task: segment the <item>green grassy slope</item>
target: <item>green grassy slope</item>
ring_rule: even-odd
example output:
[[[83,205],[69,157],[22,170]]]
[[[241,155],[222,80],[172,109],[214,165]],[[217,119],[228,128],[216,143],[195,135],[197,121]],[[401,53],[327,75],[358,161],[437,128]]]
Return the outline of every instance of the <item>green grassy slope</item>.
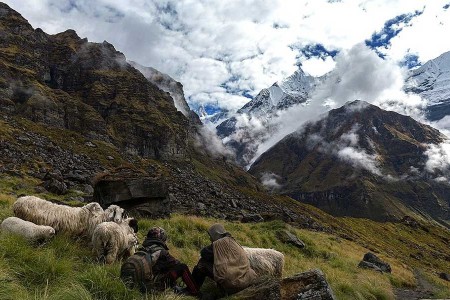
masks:
[[[393,243],[401,236],[425,248],[427,244],[436,251],[445,252],[445,240],[436,240],[434,234],[438,234],[448,242],[450,235],[446,230],[441,231],[435,228],[426,234],[420,231],[410,231],[398,224],[382,224],[360,219],[337,219],[337,226],[348,226],[350,232],[360,232],[360,239],[351,241],[329,234],[294,228],[280,221],[276,221],[253,224],[245,224],[234,222],[222,222],[238,241],[247,246],[273,248],[283,252],[286,257],[285,276],[316,268],[322,268],[338,299],[394,299],[393,288],[398,287],[410,287],[416,285],[412,268],[419,268],[430,278],[436,287],[435,296],[443,298],[450,297],[450,284],[440,280],[432,271],[436,263],[448,269],[449,261],[429,258],[414,263],[403,255],[411,246],[407,243]],[[20,238],[2,233],[0,240],[0,299],[174,299],[181,298],[168,291],[164,293],[144,296],[136,291],[128,291],[118,278],[121,263],[105,266],[96,262],[85,242],[61,235],[44,245],[30,245]],[[209,243],[206,231],[209,226],[218,220],[191,216],[173,215],[170,219],[158,220],[140,219],[139,237],[141,241],[149,228],[155,225],[164,227],[169,235],[169,245],[172,254],[184,261],[192,268],[197,261],[200,249]],[[383,274],[357,268],[357,264],[369,249],[380,251],[379,256],[390,263],[393,269],[392,274]],[[287,229],[297,234],[308,246],[302,250],[280,243],[275,236],[275,232],[280,229]],[[12,215],[11,206],[16,196],[0,194],[0,220]],[[360,245],[366,242],[366,248]]]

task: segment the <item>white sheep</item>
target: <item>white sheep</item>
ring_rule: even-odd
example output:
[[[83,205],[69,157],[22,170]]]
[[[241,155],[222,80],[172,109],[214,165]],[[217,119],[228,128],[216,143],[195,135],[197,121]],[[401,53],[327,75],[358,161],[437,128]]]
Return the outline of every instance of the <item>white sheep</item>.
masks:
[[[72,235],[85,235],[90,238],[94,229],[99,223],[113,220],[121,223],[125,211],[117,205],[112,205],[104,211],[99,204],[95,202],[87,204],[82,207],[73,207],[58,204],[33,196],[24,196],[18,198],[13,205],[13,211],[15,216],[39,225],[47,225],[53,227],[56,232],[66,232]]]
[[[19,218],[15,217],[9,217],[2,221],[0,226],[2,231],[16,234],[25,237],[27,240],[32,242],[49,240],[55,235],[55,231],[53,227],[42,225],[37,225],[31,222],[23,220]]]
[[[258,276],[268,275],[277,278],[281,278],[282,276],[284,265],[284,254],[278,251],[273,249],[257,248],[243,247],[246,252],[249,259],[250,264],[251,268],[255,271]]]
[[[110,264],[119,259],[133,255],[138,245],[138,240],[133,228],[133,224],[137,221],[132,218],[128,218],[119,224],[114,222],[104,222],[97,225],[92,235],[93,252],[99,260],[104,260],[105,264]]]

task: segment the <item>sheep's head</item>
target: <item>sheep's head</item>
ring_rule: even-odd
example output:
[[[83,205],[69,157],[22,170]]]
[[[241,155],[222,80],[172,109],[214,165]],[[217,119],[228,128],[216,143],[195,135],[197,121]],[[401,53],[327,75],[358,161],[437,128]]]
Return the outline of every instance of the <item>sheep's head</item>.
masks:
[[[103,211],[99,203],[95,202],[91,202],[82,207],[86,209],[87,209],[90,213],[94,215],[98,215],[102,213]]]
[[[50,227],[51,228],[44,228],[39,235],[39,240],[43,242],[43,241],[51,239],[55,236],[55,229]]]
[[[116,205],[111,205],[105,210],[104,214],[105,213],[107,221],[113,221],[119,224],[123,221],[125,213],[125,210],[122,208]]]
[[[50,238],[54,237],[55,235],[55,229],[53,228],[49,228],[47,231],[47,237]]]

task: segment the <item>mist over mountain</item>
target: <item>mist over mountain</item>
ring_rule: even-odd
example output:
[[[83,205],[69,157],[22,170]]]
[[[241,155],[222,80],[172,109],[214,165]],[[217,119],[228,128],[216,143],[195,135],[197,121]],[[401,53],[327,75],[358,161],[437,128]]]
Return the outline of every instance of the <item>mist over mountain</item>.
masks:
[[[291,76],[267,89],[262,90],[258,96],[243,107],[232,117],[217,126],[218,135],[223,139],[224,143],[236,149],[238,161],[241,165],[248,166],[260,155],[288,134],[302,126],[305,122],[316,119],[331,109],[339,107],[349,101],[359,99],[364,100],[384,108],[411,116],[417,120],[425,120],[426,101],[416,94],[405,92],[404,87],[405,73],[404,69],[390,61],[381,58],[363,44],[358,44],[351,49],[340,53],[336,57],[336,68],[322,77],[313,77],[306,74],[300,69]]]
[[[301,129],[287,136],[259,157],[248,171],[265,181],[272,177],[271,187],[277,192],[288,195],[300,201],[308,203],[335,215],[364,217],[379,220],[397,219],[402,215],[413,212],[439,219],[445,223],[450,219],[450,200],[449,169],[445,167],[438,169],[430,168],[434,163],[433,149],[449,141],[446,137],[434,128],[420,123],[411,118],[394,112],[386,111],[364,101],[353,101],[337,109],[332,110],[319,121],[308,123]]]

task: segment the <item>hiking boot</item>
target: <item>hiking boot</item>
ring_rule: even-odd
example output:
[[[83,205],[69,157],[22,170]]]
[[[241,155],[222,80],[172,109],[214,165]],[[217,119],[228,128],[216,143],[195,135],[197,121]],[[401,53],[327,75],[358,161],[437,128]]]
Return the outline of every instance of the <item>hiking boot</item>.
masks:
[[[173,290],[175,294],[182,295],[190,296],[201,297],[201,295],[200,293],[196,294],[192,294],[188,289],[187,287],[181,287],[177,285],[173,287]]]
[[[184,289],[186,289],[177,285],[176,285],[174,286],[173,287],[173,292],[176,294],[182,294]]]

